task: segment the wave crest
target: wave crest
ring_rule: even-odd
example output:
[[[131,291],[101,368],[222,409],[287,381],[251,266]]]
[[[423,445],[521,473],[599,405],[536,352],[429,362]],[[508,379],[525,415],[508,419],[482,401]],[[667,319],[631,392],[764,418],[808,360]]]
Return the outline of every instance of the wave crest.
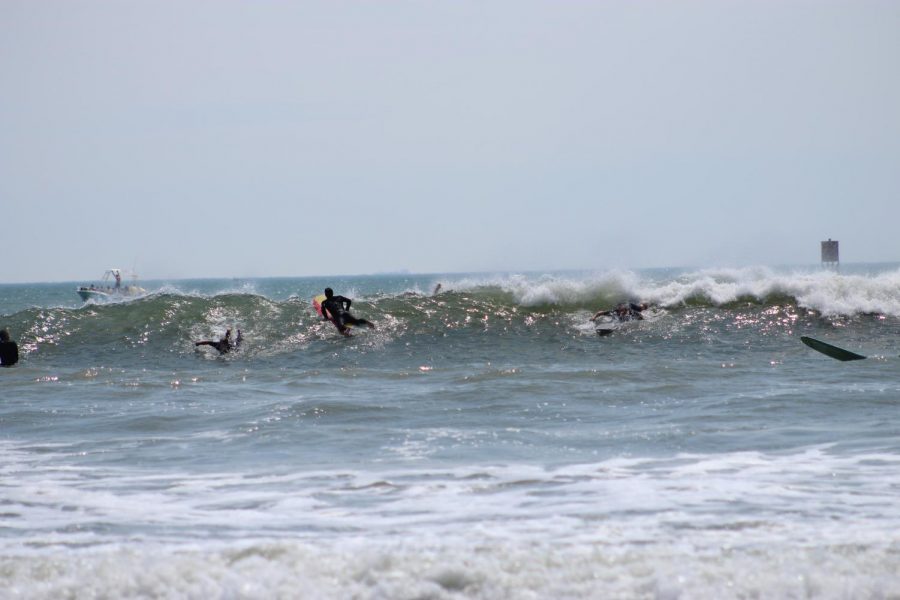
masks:
[[[802,271],[780,272],[764,266],[738,269],[713,269],[693,271],[661,271],[645,275],[630,271],[612,271],[585,275],[528,277],[521,275],[479,278],[466,278],[444,284],[447,289],[475,293],[484,293],[489,290],[506,295],[513,304],[528,307],[552,307],[595,310],[624,301],[644,301],[671,309],[696,306],[728,308],[736,304],[753,304],[767,306],[786,303],[813,310],[825,316],[868,314],[874,313],[900,317],[900,269],[876,274],[844,274],[832,271]]]

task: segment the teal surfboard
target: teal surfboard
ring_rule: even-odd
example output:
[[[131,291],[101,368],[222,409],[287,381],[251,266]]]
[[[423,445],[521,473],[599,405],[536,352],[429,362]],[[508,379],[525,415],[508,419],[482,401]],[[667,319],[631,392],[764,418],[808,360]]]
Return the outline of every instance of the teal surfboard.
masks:
[[[801,341],[811,348],[834,359],[842,361],[848,361],[865,359],[866,357],[813,338],[802,336]]]

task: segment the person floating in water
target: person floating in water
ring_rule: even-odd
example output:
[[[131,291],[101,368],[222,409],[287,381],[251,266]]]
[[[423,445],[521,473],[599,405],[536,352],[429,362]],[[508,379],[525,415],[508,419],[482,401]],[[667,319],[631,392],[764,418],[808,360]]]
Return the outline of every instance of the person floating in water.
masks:
[[[217,341],[209,340],[195,342],[195,347],[206,345],[214,347],[220,354],[224,354],[236,349],[239,347],[242,341],[242,332],[238,328],[236,340],[232,341],[231,336],[231,329],[228,328],[224,337]]]
[[[621,322],[636,320],[644,320],[644,316],[640,313],[650,307],[646,302],[638,304],[637,303],[620,303],[615,308],[596,312],[590,320],[595,321],[602,316],[613,316]]]
[[[0,332],[0,365],[7,367],[11,366],[17,363],[19,358],[18,351],[18,347],[15,341],[10,340],[9,332],[5,329],[1,329]]]
[[[339,295],[334,295],[332,288],[325,288],[324,292],[326,298],[321,304],[321,312],[324,320],[330,320],[343,335],[348,337],[351,335],[347,325],[365,325],[371,328],[375,328],[374,324],[364,319],[360,319],[355,317],[348,312],[352,302],[350,299]]]

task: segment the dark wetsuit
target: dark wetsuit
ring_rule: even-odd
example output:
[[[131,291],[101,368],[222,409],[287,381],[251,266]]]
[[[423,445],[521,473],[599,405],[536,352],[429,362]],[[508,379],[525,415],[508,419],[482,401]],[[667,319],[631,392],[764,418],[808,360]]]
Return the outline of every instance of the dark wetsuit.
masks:
[[[16,342],[8,340],[0,341],[0,365],[7,367],[16,364],[19,358],[18,349]]]
[[[644,308],[642,306],[634,303],[624,303],[617,306],[614,313],[620,321],[641,320],[644,318],[641,312]]]
[[[237,349],[242,341],[242,334],[239,329],[236,340],[232,344],[230,329],[224,337],[217,341],[208,340],[206,341],[195,342],[195,346],[207,345],[215,348],[221,354],[227,353],[233,349]]]
[[[623,322],[634,320],[643,320],[644,318],[641,312],[646,309],[647,305],[641,305],[633,303],[622,303],[617,305],[614,309],[599,312],[590,320],[596,320],[596,318],[602,315],[607,315],[615,317],[618,321]]]
[[[334,295],[330,298],[326,298],[321,304],[323,318],[327,319],[329,315],[332,322],[338,329],[342,333],[347,334],[347,324],[356,325],[366,325],[370,327],[374,327],[374,325],[365,319],[359,319],[353,316],[348,312],[352,302],[350,299],[339,295]]]

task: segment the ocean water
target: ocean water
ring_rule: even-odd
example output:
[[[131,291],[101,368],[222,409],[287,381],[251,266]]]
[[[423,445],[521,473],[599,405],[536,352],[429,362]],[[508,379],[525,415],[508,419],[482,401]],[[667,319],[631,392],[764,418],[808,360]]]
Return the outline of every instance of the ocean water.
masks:
[[[834,272],[811,268],[395,276],[142,282],[148,295],[128,300],[83,304],[74,292],[79,283],[0,285],[0,322],[20,344],[21,363],[0,371],[0,598],[352,598],[357,599],[718,598],[900,598],[900,265],[851,265]],[[310,300],[327,285],[354,300],[352,312],[377,324],[346,339],[315,315]],[[598,337],[589,316],[622,300],[650,301],[649,317]],[[842,364],[799,343],[804,334],[868,355],[869,359]],[[243,330],[241,350],[223,356],[193,341],[221,337],[228,326]]]

